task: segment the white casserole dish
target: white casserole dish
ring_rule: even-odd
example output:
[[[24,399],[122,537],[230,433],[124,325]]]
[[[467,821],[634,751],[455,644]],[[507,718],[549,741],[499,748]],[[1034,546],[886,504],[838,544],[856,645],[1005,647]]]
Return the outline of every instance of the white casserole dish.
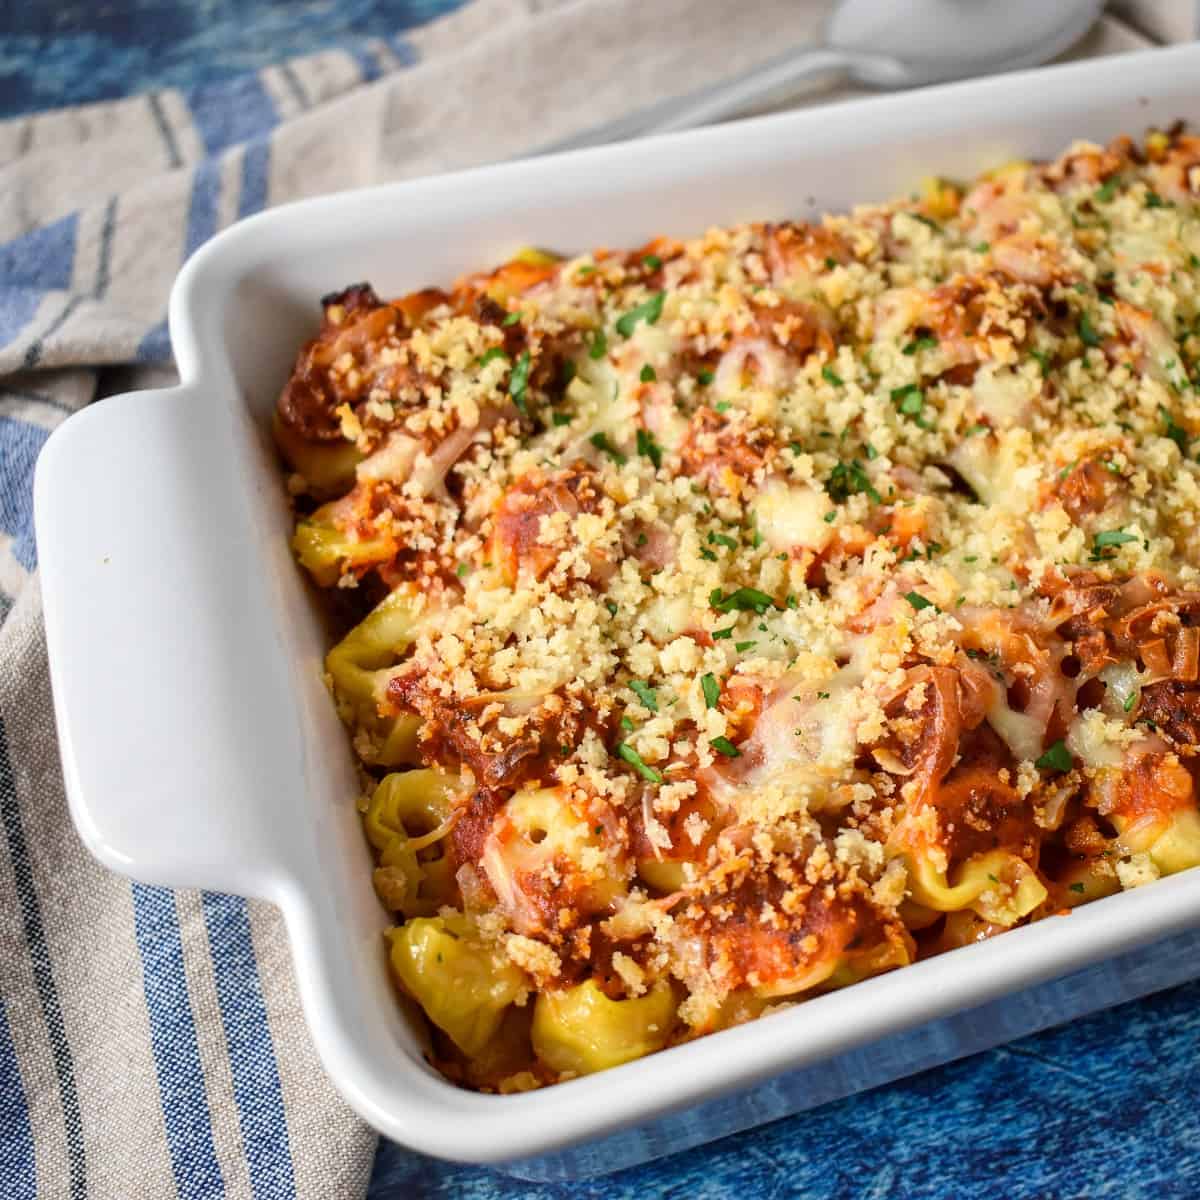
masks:
[[[527,242],[572,252],[596,245],[618,246],[748,218],[806,217],[907,190],[924,174],[965,177],[1012,157],[1051,157],[1077,136],[1099,140],[1200,114],[1200,45],[850,103],[582,153],[526,161],[307,201],[249,219],[209,242],[183,269],[170,300],[170,324],[182,385],[107,400],[73,417],[50,439],[37,469],[36,514],[50,656],[68,797],[83,840],[108,867],[153,883],[227,890],[272,900],[284,910],[313,1039],[334,1082],[366,1120],[393,1139],[431,1154],[482,1163],[565,1153],[520,1169],[543,1177],[615,1168],[745,1127],[1182,979],[1180,946],[1200,919],[1200,871],[1193,871],[830,994],[773,1017],[541,1092],[496,1098],[454,1089],[421,1060],[421,1026],[396,1004],[379,935],[387,921],[371,890],[369,855],[359,827],[349,744],[322,684],[323,625],[288,551],[289,512],[267,431],[269,413],[299,344],[317,326],[319,296],[362,278],[394,295],[504,259]],[[1135,949],[1134,967],[1090,969],[1088,988],[1027,989]],[[821,1090],[806,1069],[840,1056],[840,1064],[879,1062],[879,1071],[821,1068],[843,1082]],[[601,1152],[564,1149],[648,1121],[662,1131],[609,1140]],[[932,1025],[954,1035],[904,1033],[973,1008],[979,1013]],[[670,1115],[707,1101],[697,1121]],[[892,1049],[850,1053],[887,1038]]]

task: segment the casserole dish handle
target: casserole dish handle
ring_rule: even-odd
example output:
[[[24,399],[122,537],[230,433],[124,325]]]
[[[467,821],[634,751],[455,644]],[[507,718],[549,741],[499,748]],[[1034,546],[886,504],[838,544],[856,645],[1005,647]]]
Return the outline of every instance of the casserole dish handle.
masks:
[[[263,515],[235,466],[247,439],[234,437],[235,412],[186,387],[109,397],[72,416],[48,439],[35,470],[35,516],[51,673],[65,782],[73,818],[88,848],[113,870],[153,883],[214,888],[262,896],[270,887],[263,868],[271,862],[271,800],[289,785],[271,771],[304,771],[297,721],[288,719],[288,680],[278,652],[279,632],[270,619],[266,562],[257,544]]]

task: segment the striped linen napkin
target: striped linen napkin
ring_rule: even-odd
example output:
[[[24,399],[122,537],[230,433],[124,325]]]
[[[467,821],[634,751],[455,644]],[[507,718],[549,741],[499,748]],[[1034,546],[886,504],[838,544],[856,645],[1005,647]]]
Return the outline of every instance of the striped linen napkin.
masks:
[[[517,155],[660,97],[751,66],[786,45],[811,39],[827,6],[824,0],[740,0],[734,17],[724,0],[476,0],[407,38],[367,41],[186,92],[175,89],[0,123],[0,467],[0,1192],[5,1197],[341,1198],[365,1195],[376,1138],[337,1097],[317,1061],[300,1012],[284,928],[272,906],[229,896],[147,887],[107,873],[84,852],[67,815],[53,727],[31,517],[34,460],[49,433],[66,415],[107,394],[171,381],[165,306],[171,282],[184,259],[218,230],[266,206],[314,194]],[[1139,39],[1111,21],[1091,37],[1086,53],[1128,49]]]

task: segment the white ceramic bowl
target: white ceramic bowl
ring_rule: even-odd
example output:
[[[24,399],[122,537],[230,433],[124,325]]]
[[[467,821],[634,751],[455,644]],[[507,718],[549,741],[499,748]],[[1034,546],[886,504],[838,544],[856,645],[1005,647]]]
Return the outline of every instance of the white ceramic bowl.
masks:
[[[658,233],[686,234],[738,219],[813,215],[906,190],[927,173],[963,177],[1012,157],[1053,156],[1076,136],[1098,140],[1200,114],[1200,46],[1163,50],[837,106],[306,201],[251,218],[213,239],[185,265],[170,300],[170,330],[183,381],[177,389],[110,398],[69,419],[50,440],[37,467],[36,517],[56,710],[71,811],[88,846],[110,868],[154,883],[222,889],[274,900],[286,914],[305,1011],[325,1067],[348,1100],[375,1127],[405,1144],[436,1155],[488,1163],[542,1154],[683,1108],[985,1002],[1184,929],[1200,920],[1200,872],[1190,872],[808,1002],[785,1013],[541,1092],[496,1098],[455,1089],[421,1060],[422,1027],[399,1007],[385,970],[381,931],[387,921],[372,892],[347,739],[319,678],[325,644],[316,610],[287,549],[289,522],[280,470],[270,449],[267,418],[299,343],[318,323],[318,296],[363,278],[393,295],[499,261],[527,242],[568,251],[639,243]]]

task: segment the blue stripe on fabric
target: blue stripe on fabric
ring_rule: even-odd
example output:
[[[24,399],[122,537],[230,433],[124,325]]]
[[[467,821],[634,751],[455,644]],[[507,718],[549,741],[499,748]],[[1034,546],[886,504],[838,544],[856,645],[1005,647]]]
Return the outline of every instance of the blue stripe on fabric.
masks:
[[[344,48],[355,63],[359,71],[362,83],[368,83],[378,78],[382,72],[381,65],[377,57],[372,51],[371,43],[350,43]]]
[[[35,461],[48,436],[48,432],[39,426],[9,416],[0,416],[0,446],[5,447],[0,457],[0,529],[12,537],[11,550],[18,563],[28,572],[36,568],[36,546],[34,537],[32,496]]]
[[[227,79],[191,89],[184,93],[192,118],[201,136],[208,154],[213,155],[235,144],[262,135],[274,127],[278,120],[278,114],[258,75],[248,74],[234,79]]]
[[[200,164],[193,173],[185,237],[184,260],[217,232],[218,210],[221,186],[221,173],[219,159],[209,159]],[[168,326],[165,318],[146,333],[139,344],[136,353],[136,361],[141,363],[170,361],[171,353]]]
[[[419,61],[419,54],[415,46],[401,34],[395,34],[387,39],[388,46],[398,59],[403,67],[412,67]]]
[[[73,274],[78,223],[78,213],[72,214],[20,236],[0,246],[0,279],[4,280],[6,286],[26,286],[46,290],[65,290],[70,286]]]
[[[184,970],[182,940],[173,894],[169,889],[134,883],[132,887],[136,938],[142,963],[143,985],[164,1123],[175,1183],[180,1200],[217,1200],[224,1195],[224,1183],[216,1154],[209,1106],[201,1065],[198,1041]]]
[[[67,290],[72,282],[78,227],[78,214],[73,214],[0,245],[0,346],[8,345],[19,336],[34,316],[46,292]]]
[[[268,137],[260,137],[247,143],[243,153],[238,211],[239,218],[261,211],[267,202],[271,145]]]
[[[4,1008],[3,998],[0,996],[0,1180],[4,1180],[6,1200],[36,1200],[37,1183],[33,1141],[26,1096]]]
[[[247,902],[239,897],[205,892],[203,906],[214,969],[214,980],[225,1034],[243,1144],[255,1200],[287,1200],[295,1194],[295,1180],[279,1075],[253,946]]]
[[[87,1200],[87,1168],[80,1109],[72,1058],[59,1001],[21,816],[14,774],[9,756],[4,726],[0,722],[0,814],[23,921],[26,945],[45,1026],[61,1102],[66,1139],[70,1200]]]

